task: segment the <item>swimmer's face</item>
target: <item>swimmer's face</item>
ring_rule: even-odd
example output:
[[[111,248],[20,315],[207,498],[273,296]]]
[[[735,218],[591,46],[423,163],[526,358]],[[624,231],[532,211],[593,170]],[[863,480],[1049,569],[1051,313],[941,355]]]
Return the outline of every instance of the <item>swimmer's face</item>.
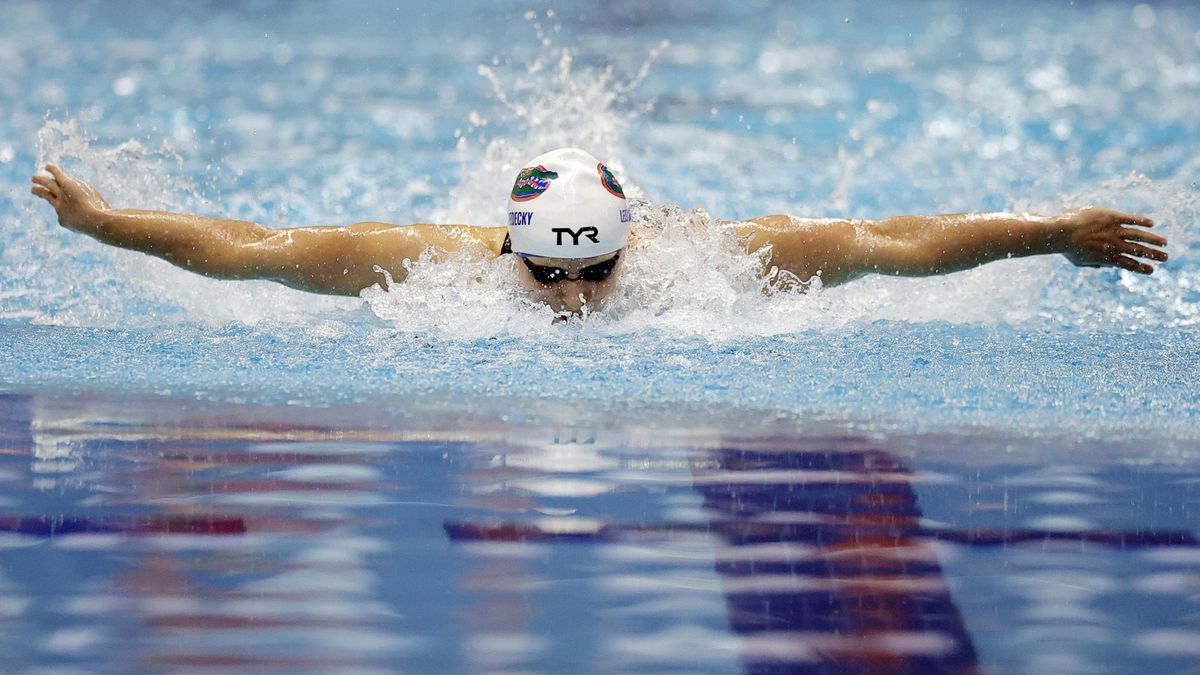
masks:
[[[519,272],[523,286],[532,292],[536,299],[547,304],[556,312],[578,314],[585,305],[593,310],[614,292],[617,286],[616,279],[622,260],[622,251],[584,259],[570,259],[530,256],[522,257]]]

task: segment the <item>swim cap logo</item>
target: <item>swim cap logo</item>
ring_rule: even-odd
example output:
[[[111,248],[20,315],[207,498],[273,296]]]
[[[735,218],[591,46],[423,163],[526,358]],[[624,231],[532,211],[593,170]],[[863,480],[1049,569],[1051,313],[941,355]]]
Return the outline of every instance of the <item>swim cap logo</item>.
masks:
[[[558,178],[558,173],[548,170],[543,166],[526,167],[520,171],[513,188],[511,197],[513,201],[523,202],[531,200],[539,196],[547,190],[553,180]]]
[[[597,163],[597,171],[600,176],[601,183],[610,194],[622,199],[626,199],[622,188],[611,171],[601,163]]]

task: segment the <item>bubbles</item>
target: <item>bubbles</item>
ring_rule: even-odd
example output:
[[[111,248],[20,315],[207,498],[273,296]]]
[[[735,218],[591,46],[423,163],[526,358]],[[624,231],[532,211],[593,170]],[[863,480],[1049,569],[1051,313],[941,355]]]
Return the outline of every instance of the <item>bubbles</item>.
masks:
[[[1139,29],[1146,30],[1155,26],[1156,22],[1156,13],[1154,9],[1150,4],[1136,4],[1131,11],[1133,21]]]
[[[282,43],[273,47],[271,57],[274,63],[281,66],[289,64],[292,60],[295,54],[294,49],[288,43]]]
[[[941,22],[941,28],[943,33],[948,37],[958,37],[962,32],[964,28],[964,22],[960,14],[954,13],[945,15]]]
[[[814,325],[824,306],[819,295],[820,280],[799,280],[791,274],[767,267],[768,248],[749,256],[742,241],[735,233],[733,225],[716,220],[699,207],[686,211],[677,205],[635,200],[632,205],[636,236],[622,274],[620,292],[605,307],[609,329],[620,333],[651,330],[721,341],[747,335],[767,335],[798,330]]]
[[[514,256],[490,257],[482,249],[467,249],[435,260],[433,252],[426,252],[418,260],[405,262],[407,275],[403,283],[391,285],[388,293],[377,286],[364,291],[362,296],[376,315],[397,330],[432,334],[455,340],[472,341],[504,335],[533,335],[548,332],[557,315],[546,305],[533,302],[518,284]]]
[[[127,97],[137,92],[140,84],[136,75],[128,74],[120,77],[114,81],[112,89],[114,94],[121,97]]]

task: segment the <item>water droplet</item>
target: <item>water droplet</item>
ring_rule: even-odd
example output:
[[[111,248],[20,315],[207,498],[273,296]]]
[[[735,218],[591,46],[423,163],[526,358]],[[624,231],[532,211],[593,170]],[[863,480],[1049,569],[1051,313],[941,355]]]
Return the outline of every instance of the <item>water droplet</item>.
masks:
[[[118,96],[124,97],[129,96],[136,92],[139,86],[139,82],[136,76],[131,74],[127,74],[120,77],[114,81],[112,88],[114,93]]]
[[[272,59],[275,64],[280,65],[285,65],[291,61],[294,55],[294,50],[289,44],[279,44],[272,51]]]
[[[941,25],[943,34],[949,37],[954,37],[959,36],[962,32],[964,27],[964,23],[961,17],[957,14],[949,14],[942,18]]]
[[[1132,17],[1135,24],[1141,29],[1148,29],[1154,26],[1156,22],[1156,12],[1152,6],[1143,3],[1135,6],[1132,10]]]

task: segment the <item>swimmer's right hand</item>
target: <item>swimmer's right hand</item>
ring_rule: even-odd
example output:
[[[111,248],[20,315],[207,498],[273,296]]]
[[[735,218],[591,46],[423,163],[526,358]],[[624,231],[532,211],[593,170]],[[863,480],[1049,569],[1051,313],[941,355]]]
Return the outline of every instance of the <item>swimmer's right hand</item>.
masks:
[[[53,164],[47,164],[44,168],[49,175],[39,174],[33,176],[31,180],[35,184],[31,190],[33,194],[49,202],[56,210],[60,225],[75,231],[90,233],[98,224],[99,216],[110,208],[98,191],[85,182],[68,174]]]

